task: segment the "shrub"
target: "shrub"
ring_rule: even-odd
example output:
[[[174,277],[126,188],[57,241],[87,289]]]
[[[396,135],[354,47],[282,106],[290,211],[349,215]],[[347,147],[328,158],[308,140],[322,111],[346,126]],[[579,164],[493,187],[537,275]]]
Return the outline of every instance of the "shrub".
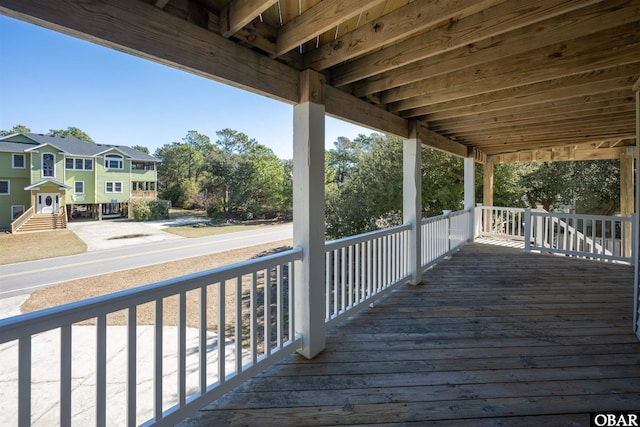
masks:
[[[133,201],[133,213],[135,221],[148,221],[169,218],[168,209],[161,201],[141,199]]]

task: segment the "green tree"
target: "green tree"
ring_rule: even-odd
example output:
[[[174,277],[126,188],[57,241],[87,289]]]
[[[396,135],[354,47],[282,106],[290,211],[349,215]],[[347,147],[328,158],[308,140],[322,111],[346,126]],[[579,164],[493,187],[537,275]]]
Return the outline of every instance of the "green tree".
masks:
[[[23,125],[15,125],[12,129],[8,130],[0,130],[0,137],[11,135],[17,133],[29,133],[31,132],[30,128],[27,127]]]
[[[183,208],[204,207],[205,203],[200,196],[200,181],[205,170],[204,165],[205,154],[211,149],[209,139],[206,135],[199,134],[195,131],[190,131],[181,142],[174,142],[163,146],[156,150],[154,156],[161,160],[158,166],[158,187],[161,197],[171,200],[174,206]]]
[[[291,176],[286,169],[287,164],[280,161],[272,150],[249,138],[246,134],[229,129],[224,129],[217,132],[217,140],[214,148],[210,150],[206,158],[207,183],[205,183],[206,192],[211,201],[212,212],[217,212],[226,218],[269,217],[280,215],[287,215],[291,208]]]
[[[66,129],[62,129],[56,130],[52,129],[49,131],[49,135],[52,136],[67,137],[71,137],[76,138],[89,143],[95,143],[94,141],[90,136],[80,129],[76,127],[69,127]]]
[[[144,146],[138,145],[134,145],[130,147],[141,152],[148,154],[150,154],[150,149]]]

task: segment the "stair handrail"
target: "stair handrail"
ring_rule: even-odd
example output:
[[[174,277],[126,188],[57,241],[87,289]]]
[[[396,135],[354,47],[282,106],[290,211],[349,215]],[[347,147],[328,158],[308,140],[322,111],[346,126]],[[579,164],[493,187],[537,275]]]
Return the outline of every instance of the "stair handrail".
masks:
[[[13,234],[33,216],[34,210],[33,206],[31,206],[17,218],[11,223],[11,233]]]

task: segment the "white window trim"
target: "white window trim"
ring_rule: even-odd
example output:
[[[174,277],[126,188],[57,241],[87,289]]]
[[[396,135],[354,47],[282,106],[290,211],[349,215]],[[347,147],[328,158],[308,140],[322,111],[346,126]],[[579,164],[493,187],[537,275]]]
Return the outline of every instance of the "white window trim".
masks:
[[[85,181],[74,181],[74,186],[73,191],[74,189],[74,194],[84,194],[85,192]],[[82,190],[81,192],[77,192],[76,189],[76,185],[78,184],[82,184]]]
[[[12,155],[12,168],[15,169],[25,169],[26,167],[26,155],[24,154],[19,153],[15,153],[13,154]],[[21,167],[16,167],[15,164],[15,160],[16,156],[22,156],[23,158],[23,166]]]
[[[89,158],[73,157],[65,157],[65,170],[76,170],[93,171],[93,163],[94,165],[93,159]],[[76,168],[76,161],[78,160],[82,160],[82,168]],[[68,159],[72,161],[73,168],[68,168],[66,163]],[[91,168],[86,168],[86,161],[90,161]]]
[[[13,221],[18,218],[21,214],[16,217],[13,213],[15,207],[22,207],[23,214],[26,210],[25,209],[25,205],[11,205],[11,215],[12,221]]]
[[[124,157],[120,155],[114,154],[106,154],[104,157],[104,164],[105,170],[124,170]],[[109,165],[109,161],[118,161],[120,166],[118,167],[110,167]]]
[[[106,181],[105,184],[105,193],[110,194],[120,194],[124,191],[122,191],[123,187],[123,182],[121,181]],[[108,184],[112,184],[113,191],[109,191],[107,188]],[[116,185],[116,184],[120,184],[120,191],[115,191]]]
[[[11,193],[10,189],[11,183],[11,181],[9,180],[0,180],[0,182],[7,182],[7,193],[0,193],[0,195],[10,195]]]
[[[40,166],[41,173],[41,177],[44,178],[56,178],[56,155],[53,153],[42,153],[41,156],[41,168]],[[49,155],[53,156],[53,163],[52,167],[53,171],[53,175],[52,176],[48,176],[44,174],[44,157],[45,155]]]

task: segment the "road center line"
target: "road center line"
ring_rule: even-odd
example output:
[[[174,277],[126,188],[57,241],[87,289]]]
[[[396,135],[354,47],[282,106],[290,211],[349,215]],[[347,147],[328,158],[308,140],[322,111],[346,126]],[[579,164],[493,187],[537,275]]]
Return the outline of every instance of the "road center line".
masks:
[[[63,269],[86,265],[108,262],[121,259],[129,258],[133,255],[121,255],[112,257],[74,263],[48,267],[34,270],[29,270],[8,274],[0,275],[0,279],[4,278],[15,277],[30,274]],[[147,255],[172,251],[219,243],[223,243],[236,240],[241,240],[248,237],[245,236],[231,238],[225,239],[218,242],[204,242],[187,245],[137,253],[136,256]],[[281,230],[277,231],[272,231],[255,235],[251,237],[257,237],[280,233]]]

